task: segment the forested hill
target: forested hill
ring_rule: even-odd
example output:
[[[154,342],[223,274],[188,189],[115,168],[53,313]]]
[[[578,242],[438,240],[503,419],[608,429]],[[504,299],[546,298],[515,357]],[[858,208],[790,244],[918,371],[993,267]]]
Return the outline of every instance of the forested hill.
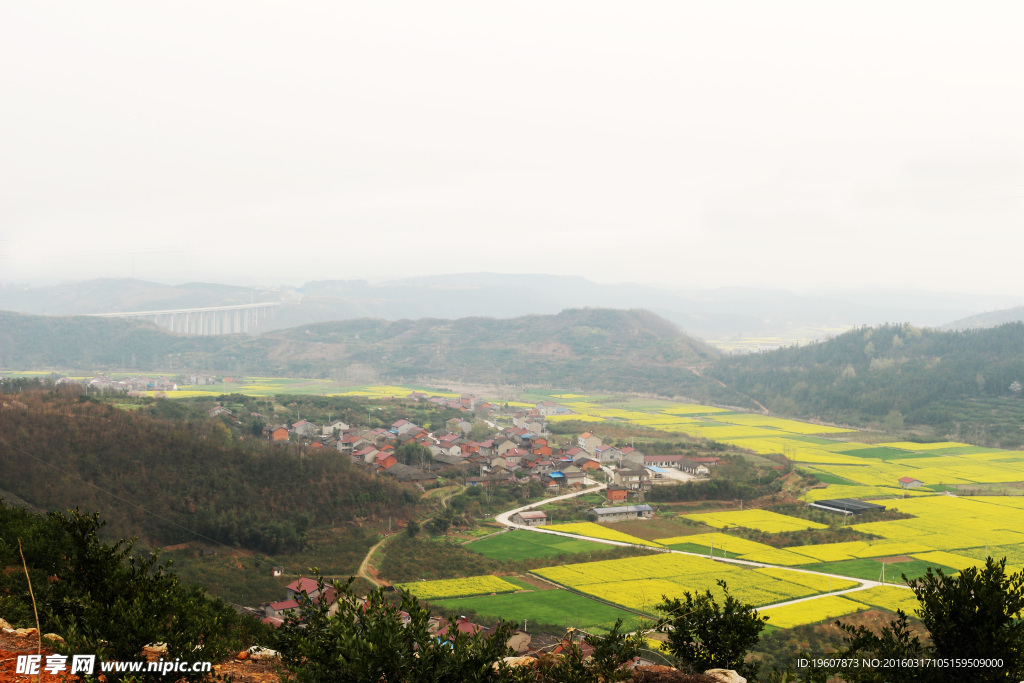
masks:
[[[1015,447],[1024,443],[1024,433],[1019,428],[1024,411],[1024,323],[1012,323],[992,329],[944,332],[903,325],[889,325],[853,330],[826,342],[722,360],[708,374],[755,399],[774,412],[852,425],[877,425],[895,429],[902,424],[931,426],[938,436],[950,435],[993,445]]]
[[[573,309],[557,314],[501,319],[475,317],[450,320],[430,319],[391,321],[364,319],[325,323],[277,331],[261,336],[188,337],[168,333],[143,323],[83,317],[51,318],[0,312],[0,368],[130,368],[173,373],[175,369],[237,374],[324,377],[361,382],[434,380],[545,385],[562,388],[654,393],[736,404],[740,399],[692,370],[713,363],[719,355],[711,346],[687,336],[667,320],[645,310]]]
[[[221,543],[272,553],[293,550],[301,545],[305,529],[375,516],[412,514],[418,495],[395,482],[360,471],[336,453],[299,455],[290,448],[253,437],[238,438],[217,420],[169,421],[81,398],[70,387],[59,391],[26,391],[16,394],[0,394],[0,480],[4,489],[42,510],[102,510],[115,537],[138,535],[149,545],[162,545],[199,540],[190,530]]]

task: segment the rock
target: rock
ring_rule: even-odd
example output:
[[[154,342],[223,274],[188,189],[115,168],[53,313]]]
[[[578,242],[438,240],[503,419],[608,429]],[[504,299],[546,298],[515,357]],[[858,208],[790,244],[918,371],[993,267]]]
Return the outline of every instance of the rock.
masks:
[[[168,651],[166,643],[156,643],[147,645],[143,649],[143,653],[146,655],[151,655],[158,657],[166,655]]]
[[[53,633],[48,633],[43,635],[43,639],[50,641],[60,643],[62,644],[66,642],[62,637],[57,634]]]
[[[704,672],[707,676],[715,678],[723,683],[747,683],[747,679],[739,675],[735,670],[719,669],[711,669]]]
[[[248,651],[249,658],[253,660],[273,660],[280,659],[280,654],[274,650],[260,646],[251,646]]]
[[[30,628],[24,629],[15,629],[14,634],[16,637],[25,638],[36,636],[38,634],[38,630],[35,628]]]
[[[508,667],[524,667],[536,668],[539,662],[537,658],[526,656],[516,656],[514,657],[506,657],[501,661]],[[499,670],[500,663],[496,662],[492,665],[495,670]]]
[[[11,630],[12,626],[7,622],[4,619],[0,618],[0,629],[7,630]]]
[[[236,659],[240,660],[244,660],[248,659],[249,655],[250,654],[246,651],[237,652]]]

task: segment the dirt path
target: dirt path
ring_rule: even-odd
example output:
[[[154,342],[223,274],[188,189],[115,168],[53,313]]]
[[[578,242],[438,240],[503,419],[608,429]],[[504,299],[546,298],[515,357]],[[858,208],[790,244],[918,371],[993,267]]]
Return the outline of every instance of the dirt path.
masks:
[[[369,569],[369,563],[374,553],[385,544],[389,537],[384,537],[371,548],[363,559],[358,570],[357,575],[371,583],[374,587],[379,587],[385,584],[370,574]]]
[[[375,552],[386,544],[389,539],[393,538],[396,534],[383,538],[371,547],[362,561],[357,572],[358,576],[370,582],[373,586],[378,587],[391,584],[376,577],[376,572],[371,570],[370,563]],[[464,487],[460,485],[454,485],[443,489],[435,489],[424,494],[420,499],[433,498],[438,498],[437,491],[446,490],[445,494],[439,498],[441,504],[438,512],[418,522],[423,524],[429,521],[446,508],[450,499],[462,491]]]

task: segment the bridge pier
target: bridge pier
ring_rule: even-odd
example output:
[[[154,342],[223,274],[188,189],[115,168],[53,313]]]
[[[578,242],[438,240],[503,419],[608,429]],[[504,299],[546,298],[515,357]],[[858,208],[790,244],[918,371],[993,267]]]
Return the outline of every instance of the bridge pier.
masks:
[[[143,311],[119,313],[91,314],[92,317],[112,317],[128,319],[141,319],[150,321],[159,327],[181,334],[202,336],[245,333],[249,333],[257,327],[261,321],[266,319],[280,303],[271,303],[251,304],[193,309],[185,309],[161,311]]]

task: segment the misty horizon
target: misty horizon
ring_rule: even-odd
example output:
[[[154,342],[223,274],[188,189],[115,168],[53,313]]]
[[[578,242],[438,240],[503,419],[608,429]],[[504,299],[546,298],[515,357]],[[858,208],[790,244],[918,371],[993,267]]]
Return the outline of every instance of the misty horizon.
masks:
[[[9,67],[3,75],[5,144],[0,232],[0,282],[51,283],[110,277],[169,282],[296,283],[341,279],[375,280],[476,271],[584,276],[596,283],[636,282],[679,290],[748,287],[805,291],[874,287],[1024,296],[1017,255],[1024,209],[1024,86],[1013,68],[1024,56],[1015,28],[1024,12],[1018,5],[861,4],[851,7],[794,2],[715,5],[656,3],[628,7],[612,3],[523,4],[502,8],[455,2],[395,9],[313,2],[294,9],[235,2],[163,6],[10,3],[0,11],[0,53]]]

